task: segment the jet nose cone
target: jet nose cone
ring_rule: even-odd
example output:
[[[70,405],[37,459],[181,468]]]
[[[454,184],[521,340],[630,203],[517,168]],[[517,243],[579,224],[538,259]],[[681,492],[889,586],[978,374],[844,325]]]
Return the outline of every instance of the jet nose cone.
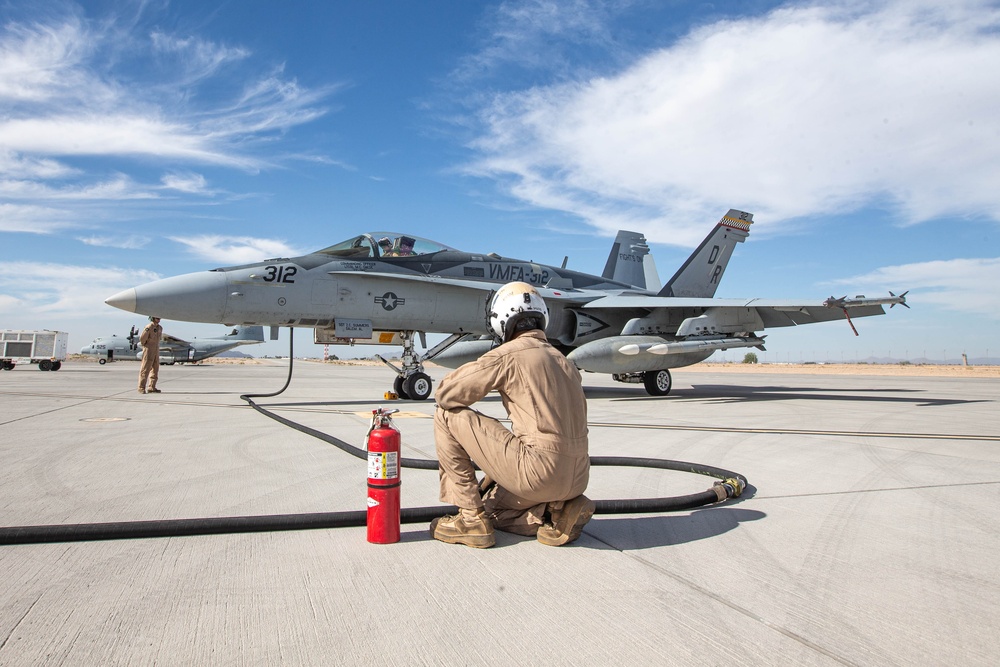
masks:
[[[125,310],[170,320],[198,322],[222,322],[227,299],[226,276],[223,272],[206,271],[167,278],[138,286],[111,297],[106,303]]]
[[[131,312],[136,312],[136,292],[134,288],[130,288],[114,295],[105,300],[105,303],[114,307]]]

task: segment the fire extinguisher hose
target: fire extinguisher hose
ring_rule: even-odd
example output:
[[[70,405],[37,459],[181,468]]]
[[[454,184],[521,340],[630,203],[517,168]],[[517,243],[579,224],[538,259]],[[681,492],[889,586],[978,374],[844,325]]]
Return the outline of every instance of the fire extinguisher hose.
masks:
[[[366,526],[367,511],[353,511],[253,516],[219,517],[99,523],[0,527],[0,545],[28,544],[263,532]],[[708,490],[693,494],[658,498],[595,500],[595,514],[627,514],[681,511],[716,503],[740,496],[747,485],[746,477],[734,472],[700,464],[655,458],[592,456],[591,466],[625,466],[678,471],[705,475],[719,480]],[[239,396],[257,411],[287,426],[328,443],[356,457],[365,459],[368,452],[331,435],[287,419],[255,403],[252,398],[272,397],[281,393],[290,385],[293,357],[290,346],[288,379],[281,390],[268,394],[246,394]],[[433,507],[401,508],[401,523],[422,523],[458,511],[454,506],[439,505]],[[400,465],[406,468],[438,470],[437,460],[401,458]]]

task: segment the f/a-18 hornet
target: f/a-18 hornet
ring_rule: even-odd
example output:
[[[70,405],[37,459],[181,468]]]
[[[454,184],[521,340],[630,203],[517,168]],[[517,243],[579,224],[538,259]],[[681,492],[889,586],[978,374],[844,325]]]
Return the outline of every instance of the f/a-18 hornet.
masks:
[[[230,334],[209,338],[194,338],[188,341],[166,334],[162,336],[160,346],[160,363],[167,365],[177,363],[198,362],[243,345],[264,343],[263,329],[260,325],[233,329]],[[110,361],[126,359],[137,360],[142,358],[143,350],[139,340],[140,332],[134,325],[127,336],[120,337],[116,335],[99,337],[81,349],[80,354],[97,356],[100,365]]]
[[[636,232],[619,231],[602,275],[591,275],[553,266],[486,253],[468,253],[420,237],[384,232],[365,233],[301,257],[276,259],[172,277],[127,289],[107,299],[105,303],[128,311],[187,321],[271,326],[274,339],[280,326],[314,328],[314,342],[403,345],[401,368],[384,360],[397,374],[394,388],[402,397],[423,400],[431,395],[431,380],[422,367],[426,360],[453,367],[481,355],[494,344],[487,329],[487,309],[494,291],[506,282],[523,281],[538,287],[549,309],[548,339],[582,370],[612,374],[617,381],[643,383],[649,395],[665,396],[673,384],[669,369],[698,364],[717,350],[746,347],[764,349],[763,329],[884,314],[883,305],[905,304],[905,295],[871,299],[863,297],[805,301],[713,298],[736,244],[746,240],[753,220],[750,213],[730,209],[662,289],[644,236]],[[451,334],[421,356],[415,353],[414,336],[419,335],[426,349],[425,333]]]

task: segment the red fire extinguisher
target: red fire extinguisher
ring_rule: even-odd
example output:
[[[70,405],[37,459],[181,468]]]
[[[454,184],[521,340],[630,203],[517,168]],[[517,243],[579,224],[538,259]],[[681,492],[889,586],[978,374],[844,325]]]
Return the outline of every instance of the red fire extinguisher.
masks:
[[[389,416],[399,410],[380,408],[373,410],[372,424],[367,436],[368,464],[367,536],[369,543],[386,544],[398,542],[400,538],[400,434]]]

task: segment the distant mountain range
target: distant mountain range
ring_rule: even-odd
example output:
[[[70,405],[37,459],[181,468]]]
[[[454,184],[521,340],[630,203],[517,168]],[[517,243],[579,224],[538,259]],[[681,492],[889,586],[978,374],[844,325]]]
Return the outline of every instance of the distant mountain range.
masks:
[[[247,354],[239,351],[235,349],[217,354],[216,357],[231,358],[254,358],[253,355]]]
[[[961,357],[940,359],[921,357],[917,358],[903,359],[896,357],[888,357],[870,356],[866,358],[853,359],[847,358],[840,359],[794,358],[786,358],[784,354],[774,355],[762,355],[758,353],[762,363],[786,363],[855,364],[892,365],[908,363],[914,365],[961,365],[965,363]],[[974,366],[1000,366],[1000,356],[981,357],[968,357],[967,365]],[[709,362],[731,361],[742,362],[743,356],[734,356],[730,353],[721,355],[717,354],[709,359]]]
[[[961,358],[943,360],[939,359],[917,358],[905,360],[897,358],[883,357],[870,357],[861,359],[853,360],[799,361],[794,363],[855,364],[890,365],[906,364],[919,365],[965,365]],[[991,366],[1000,365],[1000,357],[977,357],[979,358],[968,358],[967,365],[974,366]]]

